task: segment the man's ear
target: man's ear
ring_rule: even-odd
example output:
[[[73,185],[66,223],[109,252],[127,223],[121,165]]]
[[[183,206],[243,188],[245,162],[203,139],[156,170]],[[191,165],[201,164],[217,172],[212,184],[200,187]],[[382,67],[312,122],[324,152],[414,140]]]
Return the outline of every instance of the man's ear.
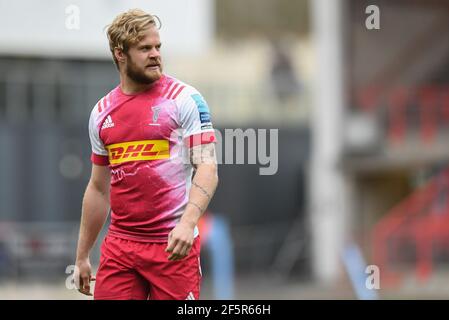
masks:
[[[121,63],[125,62],[126,56],[123,51],[123,50],[119,48],[115,48],[114,51],[114,55],[118,62]]]

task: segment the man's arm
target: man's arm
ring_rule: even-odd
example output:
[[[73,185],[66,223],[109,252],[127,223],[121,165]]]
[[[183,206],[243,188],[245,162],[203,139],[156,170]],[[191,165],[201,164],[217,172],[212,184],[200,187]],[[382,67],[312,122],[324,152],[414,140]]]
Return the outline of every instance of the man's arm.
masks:
[[[193,244],[194,236],[194,229],[203,213],[206,209],[213,196],[218,184],[217,164],[215,154],[215,147],[213,143],[195,146],[191,148],[190,153],[191,161],[196,170],[192,183],[189,195],[189,200],[180,221],[169,235],[168,244],[165,252],[170,252],[169,260],[179,260],[188,255]]]
[[[90,281],[96,280],[91,275],[91,267],[89,259],[90,252],[106,220],[108,214],[109,204],[110,172],[108,166],[101,166],[93,164],[92,169],[91,177],[87,186],[83,200],[82,209],[82,213],[77,251],[76,266],[74,277],[75,281],[79,281],[79,291],[84,294],[91,295],[90,290]]]

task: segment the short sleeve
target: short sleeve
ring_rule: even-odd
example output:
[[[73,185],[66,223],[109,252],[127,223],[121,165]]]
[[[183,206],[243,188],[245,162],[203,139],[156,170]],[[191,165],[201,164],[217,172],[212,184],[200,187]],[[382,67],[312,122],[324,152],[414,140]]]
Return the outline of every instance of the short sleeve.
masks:
[[[184,142],[188,147],[192,147],[201,144],[216,142],[215,132],[213,127],[209,108],[203,96],[197,91],[193,89],[190,89],[181,97],[179,102],[180,108],[180,113],[181,127],[183,130],[183,136]]]
[[[89,135],[91,146],[92,152],[91,159],[92,163],[99,165],[109,165],[108,154],[101,139],[99,135],[99,129],[98,120],[99,114],[96,106],[92,111],[90,115],[89,122]]]

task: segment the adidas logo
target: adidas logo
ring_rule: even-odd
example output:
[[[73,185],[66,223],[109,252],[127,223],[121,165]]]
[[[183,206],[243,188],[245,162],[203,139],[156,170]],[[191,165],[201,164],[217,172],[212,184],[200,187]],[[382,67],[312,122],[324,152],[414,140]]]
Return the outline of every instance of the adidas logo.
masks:
[[[189,293],[186,299],[184,300],[195,300],[195,298],[192,292],[189,292]]]
[[[105,120],[102,126],[102,129],[114,127],[114,122],[113,122],[111,117],[109,114],[108,116]]]

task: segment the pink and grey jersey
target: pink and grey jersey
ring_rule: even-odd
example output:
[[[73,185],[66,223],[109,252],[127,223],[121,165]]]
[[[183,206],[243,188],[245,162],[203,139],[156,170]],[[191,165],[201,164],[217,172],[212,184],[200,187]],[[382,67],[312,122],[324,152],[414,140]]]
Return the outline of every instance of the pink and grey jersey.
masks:
[[[91,161],[97,165],[108,165],[111,173],[110,201],[111,205],[111,222],[109,233],[127,239],[137,239],[145,241],[165,242],[169,233],[179,220],[188,201],[193,169],[192,165],[186,161],[186,149],[195,145],[215,142],[214,130],[211,122],[209,109],[204,99],[196,89],[165,74],[146,91],[135,95],[124,94],[119,85],[97,103],[91,113],[89,123],[89,134],[92,147]]]

